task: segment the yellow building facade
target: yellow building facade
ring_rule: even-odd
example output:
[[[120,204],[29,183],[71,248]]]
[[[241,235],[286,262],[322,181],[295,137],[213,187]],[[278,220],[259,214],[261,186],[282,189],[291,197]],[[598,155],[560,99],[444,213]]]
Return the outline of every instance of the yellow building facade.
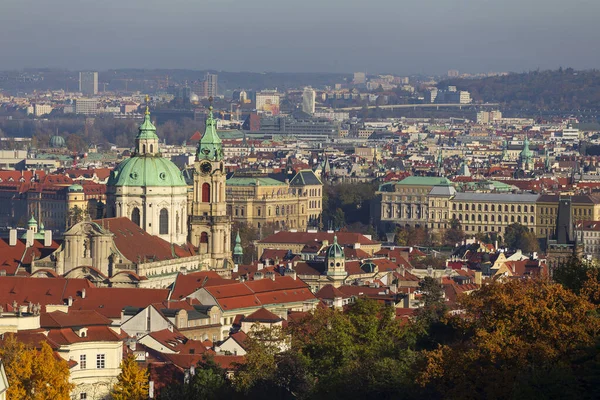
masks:
[[[233,176],[226,181],[227,214],[236,222],[248,224],[259,229],[269,224],[273,225],[277,229],[290,229],[305,230],[310,227],[318,226],[321,217],[322,207],[323,184],[312,170],[301,170],[288,183],[264,176]]]

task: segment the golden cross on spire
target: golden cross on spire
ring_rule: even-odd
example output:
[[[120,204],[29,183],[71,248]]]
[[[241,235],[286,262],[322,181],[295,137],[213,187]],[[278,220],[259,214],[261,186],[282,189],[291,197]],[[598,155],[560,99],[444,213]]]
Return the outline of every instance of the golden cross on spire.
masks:
[[[146,109],[145,114],[148,115],[150,114],[149,109],[149,101],[150,99],[148,95],[145,96],[146,105]]]

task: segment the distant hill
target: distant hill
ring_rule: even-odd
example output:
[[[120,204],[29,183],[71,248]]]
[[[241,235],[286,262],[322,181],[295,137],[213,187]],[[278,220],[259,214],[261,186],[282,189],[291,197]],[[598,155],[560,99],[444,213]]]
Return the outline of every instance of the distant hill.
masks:
[[[504,103],[508,108],[565,111],[588,109],[600,110],[600,70],[576,71],[570,68],[562,69],[551,71],[533,71],[526,73],[512,73],[508,75],[483,78],[479,79],[451,79],[440,82],[438,87],[443,88],[453,84],[460,90],[468,90],[475,101],[494,102]]]

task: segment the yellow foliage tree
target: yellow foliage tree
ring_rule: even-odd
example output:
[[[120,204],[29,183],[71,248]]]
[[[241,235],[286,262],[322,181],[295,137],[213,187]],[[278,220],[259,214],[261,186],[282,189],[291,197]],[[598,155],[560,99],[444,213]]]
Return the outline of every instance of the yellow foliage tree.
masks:
[[[426,353],[426,366],[418,379],[422,386],[433,386],[448,398],[515,398],[515,392],[528,397],[521,391],[536,386],[530,382],[537,380],[544,381],[546,387],[568,377],[563,373],[568,370],[569,361],[582,349],[593,345],[600,326],[598,319],[592,311],[596,308],[583,296],[579,296],[559,285],[548,280],[512,280],[506,283],[493,283],[468,296],[463,296],[459,302],[465,312],[453,321],[455,328],[462,333],[460,343],[445,345]],[[529,379],[529,386],[520,384]]]
[[[140,368],[133,355],[129,355],[121,361],[121,372],[118,377],[118,381],[113,388],[112,393],[112,398],[115,400],[143,400],[148,398],[149,386],[149,377],[147,369]]]
[[[46,342],[42,342],[39,350],[25,346],[23,343],[17,341],[13,336],[9,334],[0,350],[0,357],[3,361],[9,382],[8,399],[44,400],[48,399],[63,400],[69,400],[71,391],[75,386],[69,382],[70,372],[66,361],[56,357],[52,349]]]

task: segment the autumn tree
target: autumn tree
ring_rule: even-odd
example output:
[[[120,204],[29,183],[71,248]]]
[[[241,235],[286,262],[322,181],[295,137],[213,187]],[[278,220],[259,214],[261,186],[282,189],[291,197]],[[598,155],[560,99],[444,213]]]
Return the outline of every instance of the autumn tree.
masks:
[[[418,380],[423,387],[433,387],[438,392],[436,397],[453,399],[504,398],[522,398],[577,397],[577,386],[571,365],[573,360],[583,355],[583,349],[594,345],[600,325],[591,303],[560,285],[544,280],[512,280],[505,283],[492,283],[469,295],[460,298],[458,306],[465,312],[450,322],[461,334],[460,339],[450,345],[442,345],[437,349],[425,353],[426,365]]]
[[[140,367],[137,363],[133,355],[129,355],[121,361],[121,372],[117,378],[117,382],[112,390],[112,398],[115,400],[143,400],[148,397],[149,385],[148,370]]]
[[[70,372],[66,361],[56,356],[47,342],[42,342],[39,349],[29,347],[20,342],[12,335],[7,335],[0,348],[0,357],[4,364],[9,383],[8,394],[8,399],[43,400],[69,400],[71,391],[75,386],[69,382]]]

